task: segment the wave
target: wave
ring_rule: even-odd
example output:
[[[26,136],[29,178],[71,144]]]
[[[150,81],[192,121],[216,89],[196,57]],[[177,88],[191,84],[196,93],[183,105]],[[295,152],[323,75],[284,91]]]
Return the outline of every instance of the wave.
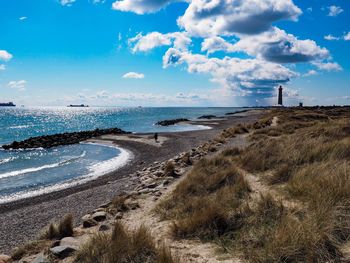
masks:
[[[3,164],[11,162],[19,158],[17,157],[8,157],[10,158],[1,159],[0,161],[0,165]]]
[[[78,159],[82,158],[86,155],[86,151],[85,151],[79,156],[72,157],[71,159],[70,159],[55,163],[51,164],[44,165],[39,167],[35,167],[29,168],[24,169],[0,174],[0,179],[16,176],[23,175],[29,173],[35,172],[43,170],[57,167],[61,166],[66,165]]]
[[[120,154],[118,156],[106,161],[91,166],[88,174],[68,181],[49,186],[45,186],[35,190],[26,191],[22,191],[8,196],[0,197],[0,204],[11,202],[18,200],[37,196],[62,190],[79,185],[83,184],[89,181],[94,180],[103,175],[110,172],[117,170],[123,166],[133,158],[133,154],[125,149],[113,146],[103,145],[109,147],[117,148],[120,150]]]

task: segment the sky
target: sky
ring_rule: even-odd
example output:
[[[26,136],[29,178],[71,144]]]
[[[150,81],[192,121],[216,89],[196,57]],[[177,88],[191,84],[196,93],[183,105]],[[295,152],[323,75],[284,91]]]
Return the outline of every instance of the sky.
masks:
[[[344,0],[149,0],[0,0],[0,102],[14,101],[17,105],[36,106],[62,106],[79,103],[98,106],[252,106],[276,105],[277,87],[283,85],[284,105],[297,105],[300,101],[307,105],[350,105],[350,1]]]

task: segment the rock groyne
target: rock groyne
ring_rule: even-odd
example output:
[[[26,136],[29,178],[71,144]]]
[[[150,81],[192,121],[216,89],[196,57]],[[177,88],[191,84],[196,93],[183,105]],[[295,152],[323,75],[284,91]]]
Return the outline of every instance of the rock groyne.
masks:
[[[94,137],[96,137],[108,134],[127,134],[130,132],[126,132],[118,128],[111,128],[107,129],[97,129],[89,131],[85,131],[65,133],[58,134],[33,137],[19,142],[15,141],[10,144],[1,146],[6,150],[13,149],[17,149],[40,148],[49,148],[62,145],[68,145],[78,143]]]

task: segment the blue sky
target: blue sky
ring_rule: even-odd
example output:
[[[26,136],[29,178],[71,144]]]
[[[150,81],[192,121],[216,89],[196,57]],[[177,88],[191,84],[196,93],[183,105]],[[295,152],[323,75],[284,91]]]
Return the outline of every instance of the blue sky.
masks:
[[[137,106],[224,106],[273,105],[276,101],[276,86],[284,85],[285,103],[292,106],[301,101],[308,105],[326,104],[350,104],[350,2],[346,0],[244,0],[190,0],[183,2],[168,0],[104,0],[40,0],[36,1],[20,0],[1,0],[0,5],[1,14],[0,55],[0,100],[27,105],[66,105],[72,103],[84,103],[92,105]]]

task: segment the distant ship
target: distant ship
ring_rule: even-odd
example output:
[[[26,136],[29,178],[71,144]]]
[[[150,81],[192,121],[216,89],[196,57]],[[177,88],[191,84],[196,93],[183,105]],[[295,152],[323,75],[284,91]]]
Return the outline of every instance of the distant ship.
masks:
[[[15,107],[16,106],[13,102],[10,102],[6,103],[0,103],[0,107]]]
[[[90,107],[88,105],[82,104],[79,105],[71,104],[66,107]]]

